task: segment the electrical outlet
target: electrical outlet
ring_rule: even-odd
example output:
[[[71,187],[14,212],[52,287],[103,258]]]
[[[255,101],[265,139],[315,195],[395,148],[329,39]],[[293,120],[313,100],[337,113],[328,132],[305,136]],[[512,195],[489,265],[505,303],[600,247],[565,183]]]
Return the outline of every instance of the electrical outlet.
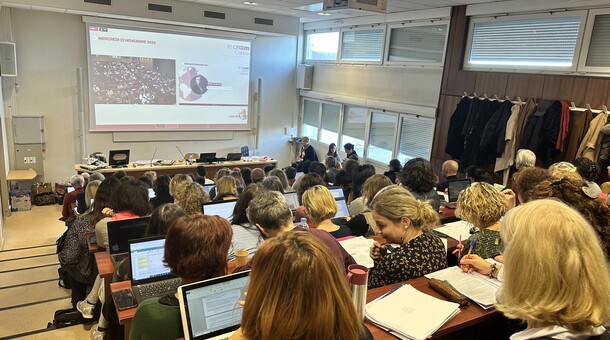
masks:
[[[24,157],[24,163],[27,164],[29,163],[29,157]]]

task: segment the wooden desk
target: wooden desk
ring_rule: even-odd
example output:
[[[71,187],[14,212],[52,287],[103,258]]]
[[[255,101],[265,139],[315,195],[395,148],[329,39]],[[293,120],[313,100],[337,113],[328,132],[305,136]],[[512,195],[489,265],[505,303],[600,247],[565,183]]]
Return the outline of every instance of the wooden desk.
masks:
[[[441,223],[447,223],[460,220],[459,218],[455,216],[455,209],[452,209],[445,206],[440,207],[442,210],[439,216]]]
[[[95,253],[98,252],[106,250],[98,244],[96,243],[91,243],[91,239],[94,235],[95,237],[95,232],[91,232],[91,233],[86,234],[86,238],[88,247],[88,251],[91,253]]]
[[[256,168],[263,168],[267,165],[273,165],[277,166],[277,160],[270,159],[263,161],[230,161],[210,164],[206,163],[197,163],[189,165],[184,162],[176,162],[175,164],[166,166],[160,165],[148,166],[150,165],[136,166],[132,163],[127,167],[123,168],[107,168],[95,170],[89,170],[80,167],[80,164],[75,164],[74,168],[79,174],[84,172],[95,173],[101,173],[106,176],[110,176],[116,172],[122,170],[126,172],[127,174],[136,178],[141,177],[146,171],[155,171],[158,176],[167,175],[172,176],[180,173],[197,175],[196,167],[201,165],[205,166],[208,178],[213,178],[216,172],[222,168],[230,168],[228,169],[249,167],[253,169]]]
[[[95,258],[99,276],[104,280],[104,287],[105,289],[104,293],[106,301],[110,301],[108,300],[111,299],[111,291],[110,284],[115,270],[114,265],[111,259],[108,251],[100,251],[94,253]]]
[[[495,319],[502,318],[502,315],[494,309],[484,310],[476,304],[471,301],[469,305],[460,308],[460,313],[450,320],[433,334],[431,338],[438,338],[472,326],[481,324]],[[428,279],[424,277],[413,279],[404,282],[409,284],[420,291],[434,297],[444,300],[447,300],[428,286]],[[384,339],[394,339],[397,338],[367,320],[366,319],[365,324],[371,332],[375,340]],[[369,290],[367,296],[367,303],[377,298],[398,285],[394,284]]]
[[[9,181],[22,181],[33,180],[37,175],[36,171],[35,171],[31,169],[27,170],[9,170],[7,177],[8,182]]]

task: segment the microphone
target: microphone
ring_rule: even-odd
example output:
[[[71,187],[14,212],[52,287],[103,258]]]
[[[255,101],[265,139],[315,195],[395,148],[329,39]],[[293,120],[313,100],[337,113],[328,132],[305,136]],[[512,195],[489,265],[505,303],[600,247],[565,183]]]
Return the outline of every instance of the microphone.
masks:
[[[181,155],[183,160],[187,160],[186,159],[184,155],[178,146],[177,145],[175,146],[178,151],[179,151]]]
[[[152,156],[150,163],[150,167],[154,166],[153,165],[153,161],[157,151],[157,148],[155,148],[155,150]]]

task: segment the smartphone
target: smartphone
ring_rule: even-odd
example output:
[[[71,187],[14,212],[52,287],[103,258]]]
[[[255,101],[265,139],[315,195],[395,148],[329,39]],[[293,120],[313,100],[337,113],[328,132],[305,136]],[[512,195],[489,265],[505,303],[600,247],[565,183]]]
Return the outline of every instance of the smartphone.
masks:
[[[137,303],[132,293],[131,289],[124,289],[119,291],[111,293],[118,310],[123,310],[132,308],[137,307]]]

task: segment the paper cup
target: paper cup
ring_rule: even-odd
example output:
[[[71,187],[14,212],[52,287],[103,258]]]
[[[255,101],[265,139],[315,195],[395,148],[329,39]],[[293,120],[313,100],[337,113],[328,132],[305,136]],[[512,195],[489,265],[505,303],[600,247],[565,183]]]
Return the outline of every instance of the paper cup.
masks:
[[[248,252],[245,250],[237,250],[235,253],[235,261],[236,267],[242,266],[248,263]]]

